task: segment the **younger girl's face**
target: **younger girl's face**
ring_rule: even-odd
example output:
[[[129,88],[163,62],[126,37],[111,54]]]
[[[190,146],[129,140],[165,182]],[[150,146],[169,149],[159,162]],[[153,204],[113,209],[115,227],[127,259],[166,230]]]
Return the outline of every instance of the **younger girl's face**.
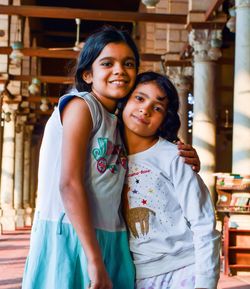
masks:
[[[110,43],[106,45],[100,54],[95,60],[92,65],[92,71],[85,71],[83,74],[83,78],[87,83],[92,84],[92,91],[103,105],[110,111],[114,111],[118,100],[128,95],[134,84],[136,75],[136,65],[134,53],[131,49],[126,43],[121,42],[119,43]]]
[[[132,134],[136,135],[140,137],[155,137],[158,129],[160,128],[163,122],[166,115],[167,109],[167,97],[163,90],[158,86],[156,82],[152,81],[151,82],[143,83],[139,84],[132,93],[123,111],[123,118],[125,133]]]

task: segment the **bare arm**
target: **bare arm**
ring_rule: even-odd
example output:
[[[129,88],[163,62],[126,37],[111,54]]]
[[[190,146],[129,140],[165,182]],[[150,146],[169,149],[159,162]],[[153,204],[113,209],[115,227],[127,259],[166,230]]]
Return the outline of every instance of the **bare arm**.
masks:
[[[61,196],[68,216],[72,224],[76,231],[88,260],[88,272],[91,282],[91,289],[108,289],[112,288],[112,285],[105,268],[102,258],[100,249],[96,237],[91,218],[91,214],[88,202],[88,199],[84,184],[84,177],[86,158],[89,139],[92,128],[92,119],[87,104],[82,100],[78,98],[75,98],[69,102],[62,113],[63,130],[62,153],[62,160],[60,186]]]
[[[192,168],[194,171],[198,173],[200,170],[200,160],[198,155],[196,151],[191,145],[182,143],[181,141],[178,141],[177,144],[179,151],[179,155],[183,157],[184,157],[185,163],[186,163],[193,167]]]

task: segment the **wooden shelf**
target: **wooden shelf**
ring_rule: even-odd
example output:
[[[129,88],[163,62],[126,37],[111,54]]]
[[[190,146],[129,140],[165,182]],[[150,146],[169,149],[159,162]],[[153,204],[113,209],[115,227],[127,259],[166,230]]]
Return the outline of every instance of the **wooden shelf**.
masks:
[[[231,246],[227,248],[230,250],[250,250],[250,247],[243,247],[235,246]]]
[[[216,185],[216,189],[219,190],[228,190],[243,191],[249,191],[250,189],[250,185],[248,184],[244,185],[235,185],[231,186],[221,185]]]
[[[232,264],[228,266],[231,268],[240,269],[250,269],[250,265],[246,265],[236,264]]]
[[[216,208],[217,212],[223,213],[227,213],[240,214],[250,214],[250,211],[240,211],[226,210],[217,209]]]
[[[250,230],[246,229],[239,229],[229,228],[228,231],[234,233],[234,232],[237,233],[250,233]]]

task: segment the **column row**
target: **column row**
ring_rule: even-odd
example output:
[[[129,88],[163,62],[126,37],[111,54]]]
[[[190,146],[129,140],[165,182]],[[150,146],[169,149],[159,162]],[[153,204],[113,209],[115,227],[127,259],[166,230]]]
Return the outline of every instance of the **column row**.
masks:
[[[1,179],[0,192],[0,207],[1,225],[3,230],[13,230],[26,226],[30,226],[32,223],[33,212],[35,205],[36,188],[34,184],[36,183],[36,167],[31,168],[37,163],[37,150],[36,154],[32,154],[32,133],[34,125],[29,123],[27,115],[18,115],[17,104],[3,104],[3,110],[5,115],[2,128],[3,132],[2,145]]]

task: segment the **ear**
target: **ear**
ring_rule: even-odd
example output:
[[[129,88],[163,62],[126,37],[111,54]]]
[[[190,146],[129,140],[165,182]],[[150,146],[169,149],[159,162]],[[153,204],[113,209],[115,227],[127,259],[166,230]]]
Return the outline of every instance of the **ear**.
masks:
[[[92,75],[91,71],[84,71],[82,75],[83,80],[88,84],[91,84],[92,82]]]

